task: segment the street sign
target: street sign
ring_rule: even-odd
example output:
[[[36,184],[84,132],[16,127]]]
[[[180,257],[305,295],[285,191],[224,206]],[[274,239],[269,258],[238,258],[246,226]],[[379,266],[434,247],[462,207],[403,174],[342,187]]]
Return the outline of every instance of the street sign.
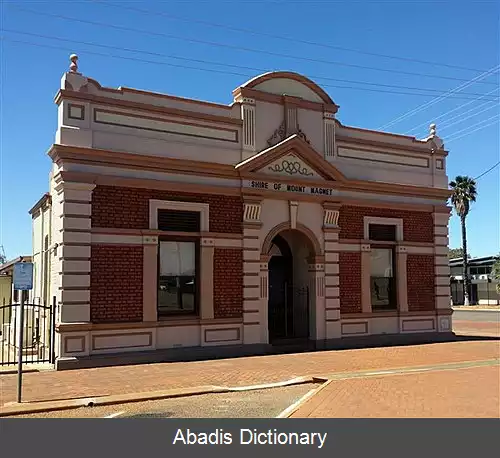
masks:
[[[29,262],[19,262],[14,265],[13,276],[13,284],[15,290],[29,290],[33,289],[33,263]]]

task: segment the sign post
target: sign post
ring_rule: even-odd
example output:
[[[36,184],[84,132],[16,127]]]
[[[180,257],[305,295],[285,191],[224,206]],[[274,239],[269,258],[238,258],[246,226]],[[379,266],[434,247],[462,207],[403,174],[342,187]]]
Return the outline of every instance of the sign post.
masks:
[[[22,370],[23,358],[24,336],[24,291],[30,291],[33,287],[33,263],[29,262],[19,262],[14,265],[13,278],[14,289],[21,291],[21,299],[19,313],[19,325],[18,358],[18,374],[17,397],[17,402],[21,404],[22,398]]]

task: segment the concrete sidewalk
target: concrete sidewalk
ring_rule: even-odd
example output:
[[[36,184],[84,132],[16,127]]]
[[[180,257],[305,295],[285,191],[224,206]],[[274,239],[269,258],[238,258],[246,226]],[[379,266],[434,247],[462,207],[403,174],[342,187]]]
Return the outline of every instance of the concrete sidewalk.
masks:
[[[320,376],[327,374],[365,370],[379,370],[412,366],[422,366],[469,361],[480,361],[500,358],[499,342],[495,340],[466,341],[409,346],[305,353],[241,358],[181,363],[168,363],[88,369],[57,372],[53,371],[25,374],[23,378],[23,402],[34,402],[128,394],[177,389],[184,389],[208,385],[223,386],[244,386],[288,380],[301,376]],[[16,375],[1,375],[1,405],[13,403],[16,398]]]

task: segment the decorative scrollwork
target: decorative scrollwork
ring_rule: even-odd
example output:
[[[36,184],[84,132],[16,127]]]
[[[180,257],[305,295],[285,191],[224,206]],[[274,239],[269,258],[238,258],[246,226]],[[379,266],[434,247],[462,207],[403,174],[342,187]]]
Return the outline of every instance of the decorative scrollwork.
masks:
[[[291,161],[284,159],[280,164],[276,164],[268,167],[269,170],[275,172],[284,172],[290,175],[295,175],[297,174],[305,176],[313,176],[313,173],[308,171],[308,168],[302,167],[299,161]]]

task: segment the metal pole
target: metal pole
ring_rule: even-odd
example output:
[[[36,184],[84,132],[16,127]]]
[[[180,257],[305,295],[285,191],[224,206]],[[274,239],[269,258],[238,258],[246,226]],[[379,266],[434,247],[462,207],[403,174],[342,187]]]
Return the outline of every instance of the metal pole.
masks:
[[[19,324],[20,328],[19,331],[18,354],[18,375],[17,398],[17,402],[21,404],[22,396],[22,375],[23,355],[24,333],[24,291],[21,291],[21,297],[19,319]]]

